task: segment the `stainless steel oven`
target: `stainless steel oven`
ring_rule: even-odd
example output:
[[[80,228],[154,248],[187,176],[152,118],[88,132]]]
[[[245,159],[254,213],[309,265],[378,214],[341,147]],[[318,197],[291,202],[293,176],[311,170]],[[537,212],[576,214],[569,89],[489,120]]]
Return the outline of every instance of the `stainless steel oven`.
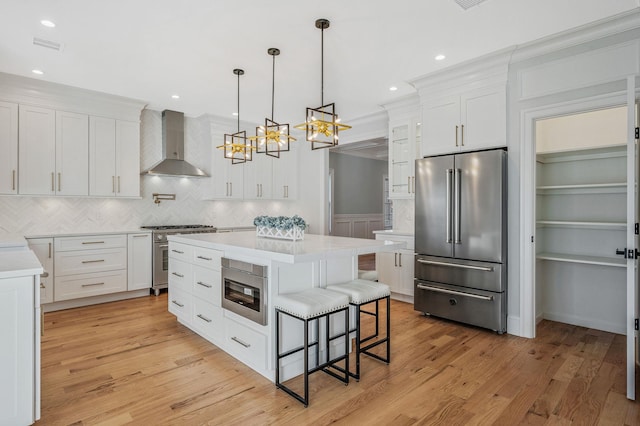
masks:
[[[222,300],[222,307],[257,323],[263,325],[267,325],[267,267],[263,266],[226,258],[222,258],[221,262]]]
[[[141,226],[142,229],[151,230],[153,239],[152,256],[153,271],[152,278],[152,287],[156,296],[159,295],[160,290],[168,287],[168,271],[169,265],[168,246],[167,235],[201,233],[215,233],[217,228],[207,225],[170,225],[168,226]]]

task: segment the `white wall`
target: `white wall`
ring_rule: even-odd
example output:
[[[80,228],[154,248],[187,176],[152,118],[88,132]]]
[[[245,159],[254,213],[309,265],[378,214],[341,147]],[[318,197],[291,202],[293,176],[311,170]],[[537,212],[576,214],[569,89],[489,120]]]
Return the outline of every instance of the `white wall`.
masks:
[[[208,195],[210,178],[180,178],[141,176],[141,199],[37,197],[17,196],[0,196],[0,232],[34,235],[56,233],[113,231],[137,229],[141,225],[198,223],[224,227],[252,225],[254,217],[261,214],[278,215],[300,215],[309,223],[311,233],[324,233],[324,166],[326,159],[322,152],[312,152],[302,137],[296,143],[301,143],[299,175],[300,180],[299,197],[298,201],[203,201]],[[222,141],[211,141],[209,118],[187,118],[185,120],[185,159],[211,174],[211,155],[220,155],[220,151],[213,148]],[[161,160],[161,112],[152,110],[143,110],[141,118],[141,171]],[[164,201],[158,205],[154,204],[152,197],[153,192],[176,194],[176,201]]]

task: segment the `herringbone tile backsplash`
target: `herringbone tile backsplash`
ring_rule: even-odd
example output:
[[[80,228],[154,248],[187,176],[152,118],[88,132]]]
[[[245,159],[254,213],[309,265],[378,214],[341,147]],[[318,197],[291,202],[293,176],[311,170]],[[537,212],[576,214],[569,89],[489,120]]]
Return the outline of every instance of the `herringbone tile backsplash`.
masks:
[[[251,226],[254,217],[261,214],[282,215],[301,214],[300,202],[250,201],[204,201],[210,194],[210,178],[177,178],[141,176],[141,199],[45,197],[15,196],[0,196],[0,233],[15,233],[25,235],[53,234],[58,233],[120,231],[134,230],[143,225],[204,224],[220,227]],[[211,174],[212,143],[208,119],[186,117],[185,122],[185,159]],[[161,112],[144,109],[141,118],[141,170],[145,170],[160,160],[162,155]],[[152,197],[153,192],[176,194],[176,201],[164,201],[158,205],[154,204]]]

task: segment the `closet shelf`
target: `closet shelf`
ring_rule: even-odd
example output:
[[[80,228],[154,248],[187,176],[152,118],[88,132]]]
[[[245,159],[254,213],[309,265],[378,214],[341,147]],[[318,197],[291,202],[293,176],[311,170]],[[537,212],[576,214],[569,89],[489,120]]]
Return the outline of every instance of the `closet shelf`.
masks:
[[[536,186],[536,190],[539,195],[552,195],[575,194],[586,194],[609,193],[618,193],[622,194],[626,193],[626,182],[618,182],[614,183],[582,184],[549,185]]]
[[[536,222],[538,227],[554,227],[577,228],[601,229],[626,230],[626,222],[607,222],[585,221],[562,221],[544,220],[540,220]]]
[[[623,257],[618,258],[614,258],[594,256],[552,253],[540,253],[536,255],[536,259],[553,261],[574,263],[596,265],[626,268],[626,261]]]

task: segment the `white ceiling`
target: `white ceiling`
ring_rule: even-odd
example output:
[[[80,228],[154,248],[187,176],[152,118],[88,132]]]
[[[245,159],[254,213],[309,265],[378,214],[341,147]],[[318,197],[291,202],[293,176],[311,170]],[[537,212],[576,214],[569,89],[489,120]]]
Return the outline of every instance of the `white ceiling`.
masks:
[[[442,68],[506,47],[520,44],[638,7],[640,0],[487,0],[465,11],[452,0],[326,0],[311,2],[295,0],[63,0],[2,0],[0,19],[0,71],[143,100],[153,109],[174,109],[193,117],[206,113],[229,117],[236,109],[236,77],[231,70],[242,67],[246,73],[241,79],[241,119],[260,123],[271,111],[271,58],[267,53],[267,48],[276,47],[282,51],[276,60],[275,121],[297,124],[303,121],[306,107],[320,107],[320,31],[314,25],[316,18],[328,18],[332,24],[325,32],[325,103],[334,102],[344,122],[379,111],[380,105],[414,91],[407,81]],[[34,37],[61,43],[63,47],[60,52],[33,45]],[[58,24],[54,29],[40,25],[40,19],[49,19]],[[30,72],[35,68],[46,72],[38,78]],[[445,60],[438,62],[433,57],[440,53],[447,55]],[[388,91],[391,85],[399,87],[396,92]],[[180,100],[171,99],[172,94],[180,94]]]

